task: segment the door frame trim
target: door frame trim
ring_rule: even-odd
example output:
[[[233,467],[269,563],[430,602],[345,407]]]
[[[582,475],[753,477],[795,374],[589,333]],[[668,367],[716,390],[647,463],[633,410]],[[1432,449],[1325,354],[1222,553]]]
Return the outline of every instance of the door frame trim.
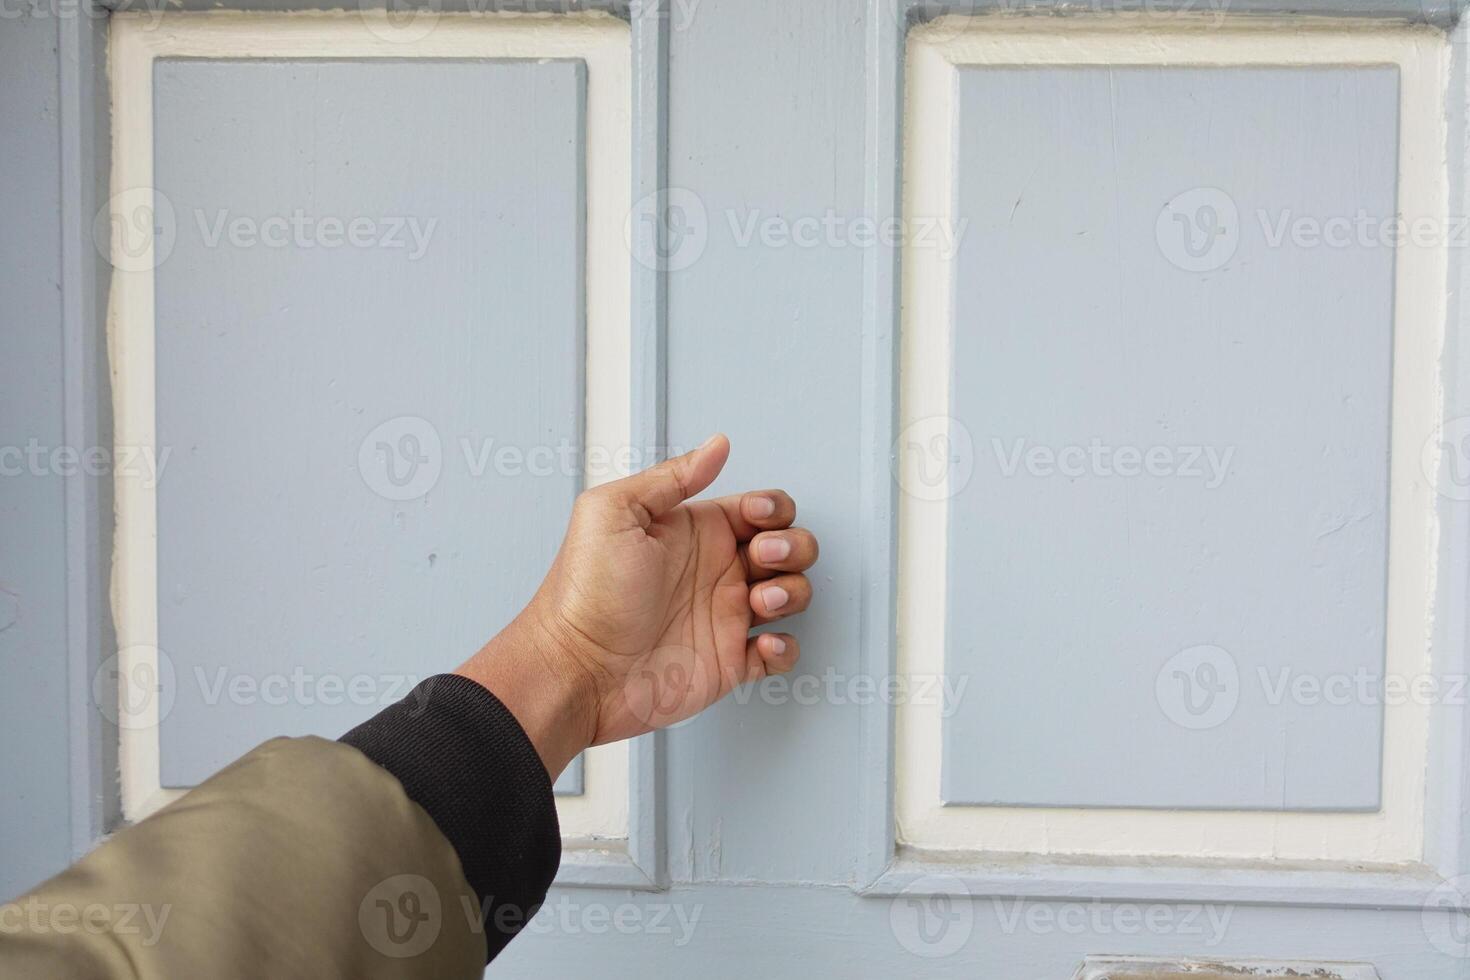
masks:
[[[67,227],[63,295],[68,304],[63,337],[67,383],[64,400],[68,431],[90,434],[75,444],[112,446],[115,440],[108,365],[107,298],[112,277],[110,264],[91,247],[93,214],[106,206],[111,160],[110,92],[106,52],[109,18],[75,18],[62,32],[64,45],[79,56],[64,59],[63,109],[76,117],[62,132],[72,136],[64,147],[62,180],[79,194],[63,201],[63,220]],[[118,650],[109,603],[114,527],[111,480],[68,484],[69,703],[74,717],[70,749],[73,854],[79,858],[124,823],[117,764],[119,729],[98,710],[92,687],[103,664]],[[668,888],[665,853],[663,737],[658,732],[631,741],[628,750],[628,823],[626,840],[567,841],[557,885],[650,891]],[[519,0],[515,10],[522,13],[605,11],[629,23],[631,66],[631,201],[651,197],[660,214],[666,202],[669,17],[663,13],[664,0],[652,0],[637,7],[594,0]],[[630,264],[630,446],[642,449],[639,459],[666,456],[667,269],[633,260]],[[186,2],[167,10],[229,11],[341,9],[341,3],[244,3]],[[664,255],[666,222],[654,222],[642,233],[652,237],[638,254]],[[148,2],[99,3],[101,12],[155,12]],[[443,12],[479,7],[452,3],[422,5]]]
[[[1441,883],[1470,871],[1470,710],[1440,703],[1431,711],[1428,760],[1431,776],[1426,786],[1423,863],[1399,866],[1346,866],[1332,862],[1280,865],[1087,858],[1022,855],[999,861],[980,852],[940,853],[897,845],[895,748],[896,712],[892,705],[876,704],[862,713],[859,749],[865,759],[882,760],[860,791],[855,891],[872,896],[939,894],[957,889],[972,896],[1214,902],[1338,907],[1423,908]],[[864,257],[862,461],[863,484],[861,656],[864,674],[890,677],[896,670],[897,626],[898,486],[891,474],[899,419],[900,249],[881,243]],[[869,216],[901,218],[905,51],[908,29],[944,14],[1088,13],[1062,0],[868,0],[865,207]],[[1460,24],[1464,0],[1247,0],[1230,4],[1231,15],[1326,16],[1381,19],[1383,24],[1431,25],[1447,30],[1451,61],[1446,94],[1447,146],[1465,146],[1470,132],[1465,110],[1470,98],[1470,31]],[[1470,673],[1470,506],[1440,496],[1435,506],[1440,524],[1433,666],[1438,672]],[[1470,414],[1470,286],[1470,258],[1449,249],[1448,304],[1441,364],[1444,384],[1443,420]],[[1470,213],[1470,161],[1461,156],[1448,159],[1449,215]],[[1097,0],[1113,11],[1197,9],[1197,0]],[[1444,908],[1470,908],[1458,891]]]

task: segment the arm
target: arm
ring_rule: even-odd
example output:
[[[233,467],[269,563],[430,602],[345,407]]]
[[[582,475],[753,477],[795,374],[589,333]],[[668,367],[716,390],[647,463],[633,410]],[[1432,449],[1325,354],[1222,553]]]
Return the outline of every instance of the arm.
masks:
[[[474,977],[536,912],[556,872],[561,844],[550,783],[581,750],[687,719],[744,682],[792,669],[799,651],[794,636],[750,631],[805,609],[812,593],[804,572],[818,557],[815,537],[792,526],[795,505],[782,491],[760,491],[707,501],[686,502],[714,482],[730,449],[718,436],[690,454],[580,496],[562,550],[534,599],[516,620],[451,675],[439,675],[336,742],[307,738],[268,741],[158,814],[120,832],[65,872],[0,909],[0,974],[37,977],[232,976]]]

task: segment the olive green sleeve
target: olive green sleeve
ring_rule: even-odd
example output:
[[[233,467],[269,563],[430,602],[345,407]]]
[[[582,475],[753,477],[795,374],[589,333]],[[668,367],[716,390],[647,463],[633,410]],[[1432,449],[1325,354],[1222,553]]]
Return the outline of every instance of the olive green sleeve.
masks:
[[[394,775],[351,745],[310,737],[268,741],[155,815],[116,834],[72,867],[0,909],[0,976],[36,978],[171,978],[350,977],[472,978],[482,975],[487,949],[479,900],[468,882],[456,850]]]

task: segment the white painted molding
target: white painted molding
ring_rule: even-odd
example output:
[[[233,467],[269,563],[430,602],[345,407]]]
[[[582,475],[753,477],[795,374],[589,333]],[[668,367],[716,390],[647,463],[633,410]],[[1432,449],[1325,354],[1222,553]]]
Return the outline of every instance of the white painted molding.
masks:
[[[1377,970],[1371,964],[1316,961],[1293,961],[1242,959],[1225,960],[1188,958],[1180,959],[1116,956],[1089,956],[1074,974],[1073,980],[1169,980],[1183,976],[1201,980],[1249,980],[1253,978],[1315,978],[1319,980],[1380,980]]]
[[[1400,73],[1398,212],[1406,218],[1447,216],[1444,103],[1450,52],[1444,34],[1435,28],[1339,21],[1218,20],[1171,14],[1154,27],[1139,18],[946,18],[911,29],[907,41],[903,142],[903,215],[941,215],[950,212],[954,73],[959,65],[1124,65],[1215,66],[1395,65]],[[947,806],[941,804],[942,706],[905,703],[895,710],[894,833],[898,846],[986,856],[1170,857],[1254,861],[1338,861],[1383,866],[1416,865],[1424,856],[1430,706],[1398,703],[1385,709],[1381,811],[1341,813]],[[1421,471],[1419,453],[1440,418],[1446,306],[1445,247],[1407,244],[1398,249],[1395,282],[1392,446],[1412,449],[1393,453],[1391,466],[1387,672],[1415,677],[1428,671],[1438,571],[1437,497]],[[946,586],[947,505],[898,495],[897,663],[900,675],[943,673]],[[949,415],[949,265],[939,250],[909,246],[902,254],[900,406],[896,431],[916,421]]]
[[[632,389],[631,258],[622,238],[631,202],[632,78],[629,24],[605,14],[433,14],[432,22],[390,20],[383,11],[248,13],[174,13],[159,21],[140,14],[114,13],[110,26],[109,59],[113,119],[111,195],[133,192],[122,205],[151,203],[153,176],[152,74],[159,57],[262,59],[380,58],[581,59],[587,66],[586,159],[586,444],[619,461],[632,444]],[[157,675],[157,522],[155,489],[119,470],[115,481],[116,525],[111,600],[118,641],[119,698],[128,697],[126,679]],[[153,242],[148,240],[142,255],[115,255],[109,306],[108,343],[113,372],[114,442],[119,446],[155,448]],[[604,848],[628,839],[630,768],[627,742],[588,751],[583,795],[556,798],[564,837]],[[120,730],[119,759],[122,810],[126,820],[138,821],[183,794],[160,786],[157,699],[145,698],[125,713],[130,723]]]

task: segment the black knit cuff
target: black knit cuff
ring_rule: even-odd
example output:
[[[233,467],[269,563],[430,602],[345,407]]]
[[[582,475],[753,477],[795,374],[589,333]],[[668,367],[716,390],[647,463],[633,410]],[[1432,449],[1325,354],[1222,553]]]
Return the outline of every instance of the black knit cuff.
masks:
[[[494,695],[476,682],[456,675],[437,675],[424,680],[406,697],[344,735],[339,741],[355,747],[398,779],[409,797],[426,811],[458,854],[467,880],[481,902],[488,958],[493,959],[538,910],[559,866],[561,841],[551,782],[536,750],[515,717]]]

